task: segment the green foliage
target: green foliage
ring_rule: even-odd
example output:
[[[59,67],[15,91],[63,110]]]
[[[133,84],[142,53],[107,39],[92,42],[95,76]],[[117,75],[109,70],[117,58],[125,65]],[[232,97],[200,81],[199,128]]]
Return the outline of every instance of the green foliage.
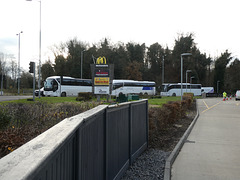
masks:
[[[49,104],[41,102],[36,102],[31,104],[25,103],[9,103],[4,105],[0,107],[0,158],[16,149],[17,148],[48,129],[64,119],[78,114],[95,107],[99,104],[98,103],[90,102],[81,102],[76,103],[76,100],[74,103],[70,102],[59,103]]]
[[[51,76],[55,75],[54,74],[54,71],[52,63],[49,61],[51,60],[47,61],[46,63],[42,64],[41,71],[43,81],[44,80],[48,77]]]
[[[39,102],[40,103],[52,104],[61,103],[67,102],[68,103],[78,103],[80,102],[76,102],[76,97],[40,97],[42,98],[35,97],[35,101],[29,101],[26,99],[22,99],[10,101],[4,101],[0,102],[0,105],[3,104],[15,103],[30,104],[35,104]]]
[[[94,57],[105,56],[109,64],[114,64],[114,79],[152,80],[156,82],[157,86],[160,86],[162,82],[162,70],[163,72],[162,62],[164,56],[164,82],[180,82],[180,61],[182,53],[191,52],[193,56],[186,57],[185,55],[183,62],[183,74],[189,69],[193,72],[187,77],[195,76],[193,83],[200,83],[204,86],[215,86],[217,79],[221,81],[220,85],[221,89],[223,86],[228,87],[224,83],[224,74],[226,67],[226,62],[228,62],[230,53],[226,52],[220,58],[216,60],[215,71],[213,71],[214,64],[212,64],[213,61],[211,57],[207,57],[206,54],[201,53],[194,41],[194,34],[190,33],[185,35],[181,34],[175,39],[175,43],[172,50],[167,47],[163,48],[159,43],[155,43],[147,47],[144,43],[142,44],[131,42],[125,44],[120,42],[116,44],[114,44],[107,38],[102,39],[99,43],[91,45],[80,41],[75,38],[71,39],[66,42],[52,48],[55,58],[53,64],[49,60],[41,66],[42,78],[44,80],[48,77],[54,75],[62,75],[76,77],[80,77],[81,73],[83,74],[83,78],[88,79],[92,78],[90,67],[90,64],[94,63]],[[21,88],[32,87],[32,74],[22,73]],[[9,83],[4,82],[4,86],[7,88],[16,88],[16,79],[6,78]],[[12,73],[12,77],[15,77],[13,68]],[[184,76],[182,81],[186,81],[185,76]],[[82,60],[82,68],[81,65],[81,58]]]
[[[126,79],[127,73],[126,68],[128,67],[126,66],[128,62],[128,55],[123,44],[118,44],[116,48],[113,49],[114,53],[112,64],[114,64],[114,76],[117,78],[122,79]]]
[[[21,75],[21,79],[20,83],[21,89],[24,88],[33,88],[33,76],[28,72],[23,72]]]
[[[154,107],[150,106],[149,111],[149,128],[151,133],[159,132],[160,131],[165,129],[173,124],[179,119],[186,115],[187,110],[188,110],[191,108],[192,104],[192,99],[191,95],[186,95],[188,96],[184,96],[184,100],[182,101],[168,101],[167,103],[165,100],[161,107]],[[157,101],[161,102],[160,100]]]
[[[173,49],[173,54],[174,56],[178,56],[179,57],[182,53],[191,52],[191,50],[195,47],[194,38],[193,39],[194,35],[191,33],[185,36],[184,35],[184,34],[179,35],[178,39],[175,40],[175,45]]]
[[[68,55],[66,59],[66,65],[68,69],[67,71],[69,76],[76,77],[80,77],[81,73],[82,72],[78,70],[81,68],[81,56],[82,52],[84,57],[84,54],[83,50],[85,50],[86,49],[84,44],[76,39],[76,38],[69,40],[66,44],[67,50],[68,48]]]
[[[62,75],[76,77],[80,77],[82,68],[83,78],[88,79],[92,78],[90,67],[90,64],[94,63],[94,57],[105,56],[109,64],[114,64],[114,79],[150,80],[155,81],[158,88],[162,83],[162,60],[164,55],[164,82],[169,83],[173,83],[180,82],[180,65],[181,53],[191,52],[193,55],[188,57],[184,56],[183,65],[183,82],[186,82],[185,75],[186,70],[192,70],[188,77],[188,83],[191,76],[194,76],[193,83],[199,83],[205,86],[213,86],[217,90],[217,81],[220,81],[219,86],[219,92],[224,90],[235,91],[239,85],[235,81],[239,79],[238,72],[234,66],[226,66],[232,59],[231,54],[227,50],[219,57],[213,61],[213,58],[205,56],[207,55],[201,52],[194,40],[194,33],[189,33],[185,34],[179,34],[175,41],[172,49],[162,46],[160,42],[150,45],[148,48],[145,43],[141,44],[133,42],[129,42],[125,44],[121,42],[114,44],[109,39],[105,38],[98,43],[90,45],[75,38],[68,40],[68,41],[57,46],[51,47],[55,58],[51,62],[49,59],[46,63],[42,63],[41,72],[42,81],[48,77],[54,75]],[[5,69],[7,75],[3,82],[4,89],[10,89],[14,92],[17,88],[17,64],[13,61],[7,65],[1,64],[2,62],[0,58],[0,65],[7,66]],[[20,89],[27,88],[32,88],[32,74],[23,72],[21,76],[21,85]],[[81,53],[83,56],[82,67],[81,65]],[[236,61],[234,65],[238,66]]]
[[[83,78],[91,78],[90,64],[94,63],[93,55],[96,59],[100,56],[105,56],[109,64],[114,64],[114,79],[152,80],[156,82],[157,86],[161,85],[162,81],[162,60],[164,55],[165,82],[180,82],[180,57],[182,53],[189,52],[193,53],[191,57],[184,57],[184,61],[183,72],[185,73],[188,68],[192,70],[191,76],[195,76],[195,83],[202,83],[203,85],[213,86],[213,81],[210,71],[211,58],[207,58],[205,54],[202,54],[195,44],[193,34],[190,33],[186,35],[181,34],[175,41],[175,44],[172,51],[168,47],[164,48],[156,42],[148,47],[144,44],[140,44],[132,42],[126,44],[120,43],[113,45],[109,39],[105,38],[99,43],[90,47],[85,43],[79,41],[75,38],[68,41],[60,45],[58,49],[58,53],[55,53],[55,62],[54,67],[55,75],[63,75],[76,77],[80,77],[81,71],[81,54],[82,50],[86,50],[83,54],[83,66],[82,68]]]
[[[11,117],[10,118],[9,113],[7,109],[6,109],[2,106],[0,106],[0,130],[3,129],[7,128],[10,123]]]
[[[240,61],[239,59],[235,59],[230,65],[230,66],[226,68],[224,79],[225,85],[224,83],[224,88],[228,93],[235,94],[236,91],[240,89]]]
[[[156,43],[152,45],[148,48],[147,57],[147,62],[148,62],[150,66],[149,73],[151,80],[153,80],[159,84],[161,84],[160,82],[162,70],[162,62],[164,54],[164,49],[157,43]]]
[[[175,101],[180,101],[181,99],[181,97],[174,97],[172,96],[168,97],[164,96],[161,98],[157,98],[149,99],[148,101],[149,105],[159,105],[157,106],[162,107],[162,105],[168,103],[166,102]]]
[[[141,65],[142,64],[136,61],[132,61],[134,62],[130,62],[126,68],[126,73],[127,79],[140,80],[142,80]]]
[[[57,75],[68,75],[68,70],[66,64],[67,66],[66,61],[66,60],[63,55],[57,55],[59,56],[55,57],[55,63],[54,68],[56,76]]]
[[[220,80],[219,87],[219,92],[227,91],[225,89],[224,91],[224,86],[225,82],[224,79],[226,67],[227,65],[230,61],[232,59],[231,54],[230,52],[229,54],[227,50],[216,60],[215,65],[214,76],[214,80],[215,84],[214,84],[216,88],[214,89],[217,89],[216,85],[218,80],[219,82]],[[231,82],[234,83],[236,82]]]
[[[75,99],[78,101],[88,101],[92,99],[93,97],[93,93],[88,92],[84,92],[82,93],[78,93],[78,97]]]

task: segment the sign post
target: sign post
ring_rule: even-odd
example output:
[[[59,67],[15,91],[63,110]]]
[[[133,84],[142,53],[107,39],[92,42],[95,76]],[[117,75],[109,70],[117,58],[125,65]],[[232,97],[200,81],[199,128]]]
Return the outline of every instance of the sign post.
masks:
[[[97,95],[98,96],[98,100],[100,100],[100,95],[104,94],[109,95],[111,94],[111,86],[113,78],[114,71],[113,67],[115,67],[111,64],[107,64],[106,58],[104,57],[99,57],[96,62],[96,64],[92,64],[91,67],[92,74],[93,88],[93,93]]]

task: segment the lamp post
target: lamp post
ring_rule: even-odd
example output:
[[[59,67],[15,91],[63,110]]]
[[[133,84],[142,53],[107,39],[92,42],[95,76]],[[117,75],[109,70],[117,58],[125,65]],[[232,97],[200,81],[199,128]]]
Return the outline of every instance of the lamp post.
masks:
[[[86,50],[82,50],[81,53],[81,80],[82,78],[82,69],[83,57],[83,52],[87,51]]]
[[[16,34],[18,37],[19,38],[18,43],[18,96],[20,93],[20,34],[24,32],[23,31],[19,32],[18,34]]]
[[[192,79],[196,78],[193,76],[192,76],[190,79],[190,91],[191,93],[191,89]]]
[[[164,59],[165,55],[163,55],[162,58],[162,85],[164,82]]]
[[[186,93],[187,91],[187,85],[188,73],[192,72],[192,70],[187,70],[186,73]],[[190,82],[190,84],[191,84],[191,83]]]
[[[219,89],[219,83],[220,81],[218,79],[217,84],[217,95],[218,97]]]
[[[1,89],[0,93],[1,91],[1,96],[3,96],[3,75],[4,71],[3,66],[3,57],[4,57],[2,53],[2,62],[0,63],[1,65]]]
[[[40,81],[41,83],[41,0],[37,1],[40,3],[40,15],[39,19],[40,17],[39,21],[40,19],[39,34],[39,68],[38,72],[39,70],[38,75],[39,73],[38,82],[38,87],[39,89],[38,94],[39,92],[38,96],[40,99],[40,87],[41,89],[40,85],[41,87]],[[31,0],[25,0],[28,1],[33,1]]]
[[[181,56],[181,101],[182,99],[182,88],[183,74],[183,56],[188,56],[193,54],[189,53],[182,53]]]

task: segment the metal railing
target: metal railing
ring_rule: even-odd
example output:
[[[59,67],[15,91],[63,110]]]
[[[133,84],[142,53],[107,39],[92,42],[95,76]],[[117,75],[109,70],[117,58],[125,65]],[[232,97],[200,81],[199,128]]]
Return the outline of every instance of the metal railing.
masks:
[[[30,179],[45,180],[49,179],[58,180],[66,180],[78,179],[82,180],[89,179],[105,180],[120,179],[130,165],[148,146],[148,100],[141,100],[112,106],[102,105],[88,111],[62,121],[53,127],[8,155],[0,159],[0,179]]]

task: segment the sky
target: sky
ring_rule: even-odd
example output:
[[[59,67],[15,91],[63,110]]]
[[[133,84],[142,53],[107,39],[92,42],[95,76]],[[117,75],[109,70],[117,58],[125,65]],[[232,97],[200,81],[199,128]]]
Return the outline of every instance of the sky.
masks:
[[[144,43],[148,46],[157,42],[165,48],[167,46],[172,49],[176,40],[180,34],[194,33],[194,41],[201,52],[215,58],[219,56],[227,50],[235,57],[240,58],[240,49],[239,45],[240,41],[239,10],[240,0],[138,0],[41,0],[41,59],[42,63],[49,59],[54,63],[54,57],[51,50],[54,45],[58,45],[66,42],[71,39],[76,38],[80,41],[92,44],[98,43],[106,37],[114,44],[121,42],[125,43],[132,42],[143,44]],[[30,60],[39,63],[40,5],[39,0],[25,1],[27,0],[0,0],[0,53],[7,55],[12,53],[13,57],[5,56],[5,60],[7,63],[12,59],[18,62],[19,44],[19,37],[17,34],[23,31],[20,35],[20,65],[22,69],[28,70]]]

